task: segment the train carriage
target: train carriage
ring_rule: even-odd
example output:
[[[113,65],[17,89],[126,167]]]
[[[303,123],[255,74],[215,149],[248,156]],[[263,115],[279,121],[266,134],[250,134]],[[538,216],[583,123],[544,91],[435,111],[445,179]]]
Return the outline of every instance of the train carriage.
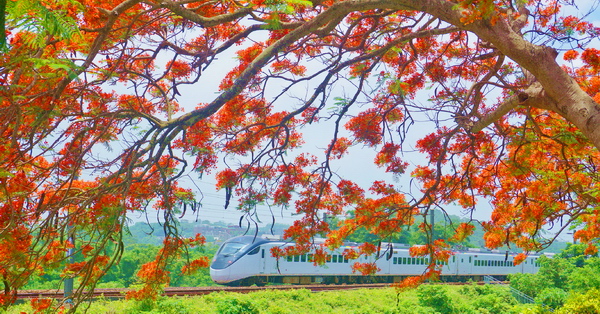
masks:
[[[270,254],[272,248],[289,246],[294,244],[280,241],[250,236],[242,236],[226,240],[216,253],[210,268],[211,278],[218,283],[228,285],[245,285],[275,283],[307,284],[318,283],[335,283],[398,282],[407,277],[423,274],[429,262],[429,257],[411,257],[407,249],[399,249],[390,244],[388,253],[377,259],[373,256],[362,256],[357,260],[349,260],[342,255],[343,248],[330,252],[327,257],[327,263],[321,267],[313,265],[312,256],[308,254],[277,259]],[[515,266],[513,262],[514,254],[470,251],[455,253],[442,267],[442,281],[451,281],[482,280],[486,274],[501,279],[512,273],[535,273],[539,269],[538,256],[529,256],[523,263]],[[352,265],[356,262],[375,262],[380,271],[376,275],[363,276],[352,271]]]

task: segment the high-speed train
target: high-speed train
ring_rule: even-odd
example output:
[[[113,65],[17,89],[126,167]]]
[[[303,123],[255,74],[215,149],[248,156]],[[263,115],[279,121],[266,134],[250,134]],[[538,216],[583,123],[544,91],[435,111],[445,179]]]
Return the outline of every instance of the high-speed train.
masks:
[[[379,258],[372,256],[363,256],[355,260],[349,260],[342,255],[343,248],[329,252],[327,259],[327,264],[320,266],[313,265],[310,254],[276,259],[271,254],[271,248],[293,245],[287,242],[251,236],[240,236],[225,241],[214,256],[210,269],[211,279],[217,283],[228,285],[263,285],[269,283],[307,284],[320,283],[332,284],[378,282],[399,282],[408,276],[422,275],[430,261],[427,257],[410,257],[408,249],[397,249],[391,243],[388,253]],[[528,256],[524,262],[515,266],[513,260],[515,254],[484,252],[457,251],[447,262],[443,263],[441,281],[465,281],[469,279],[481,281],[486,274],[503,280],[510,273],[535,273],[539,270],[538,256]],[[366,276],[353,272],[351,267],[354,262],[366,263],[374,261],[380,270],[377,274]]]

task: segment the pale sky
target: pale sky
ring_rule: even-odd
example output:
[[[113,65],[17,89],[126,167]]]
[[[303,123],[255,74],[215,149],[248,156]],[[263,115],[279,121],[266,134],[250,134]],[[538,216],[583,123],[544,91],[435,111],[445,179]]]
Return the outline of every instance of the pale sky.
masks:
[[[398,179],[378,168],[372,163],[376,153],[369,149],[355,147],[351,149],[351,154],[342,161],[333,161],[333,168],[346,178],[356,181],[365,191],[376,180],[382,180],[392,183],[403,190],[407,190],[410,183],[410,173],[413,168],[414,164],[422,162],[422,154],[411,152],[414,149],[410,145],[406,145],[402,148],[408,152],[404,156],[411,166],[403,176]],[[234,64],[235,52],[231,49],[225,53],[219,56],[218,60],[208,69],[210,76],[205,73],[198,84],[178,88],[182,96],[178,101],[189,111],[201,103],[210,102],[215,96],[221,79]],[[193,173],[188,177],[182,178],[179,183],[186,187],[198,186],[202,190],[204,197],[198,217],[199,220],[222,221],[228,223],[237,224],[241,214],[235,210],[235,202],[227,210],[223,209],[225,201],[225,192],[214,190],[215,181],[213,175],[205,175],[201,180]],[[331,137],[331,128],[324,126],[308,126],[305,131],[305,144],[302,149],[316,155],[320,158]],[[421,125],[417,124],[412,128],[408,143],[412,142],[424,135],[434,131],[433,126]],[[277,208],[273,208],[277,222],[289,224],[296,218],[290,215],[294,209],[289,209],[281,211]],[[482,202],[473,217],[482,220],[488,219],[491,212],[490,206]],[[263,222],[271,223],[271,213],[267,205],[259,205],[258,210]],[[577,12],[587,12],[594,3],[597,9],[597,1],[587,1],[577,1],[580,11],[568,13],[582,15]],[[600,26],[600,9],[596,11],[588,20],[593,20],[597,26]],[[451,214],[462,216],[462,208],[458,207],[445,209]],[[290,91],[295,95],[303,97],[305,92],[297,88]],[[342,95],[343,84],[328,101],[333,102],[333,97]],[[197,216],[193,215],[186,215],[185,219],[192,220]],[[140,217],[131,216],[136,221],[140,220]],[[427,97],[423,95],[423,99],[418,101],[425,102]],[[416,192],[417,188],[413,186],[411,191]],[[597,40],[593,46],[599,46]],[[237,46],[238,49],[245,46]],[[150,214],[151,219],[155,217]]]

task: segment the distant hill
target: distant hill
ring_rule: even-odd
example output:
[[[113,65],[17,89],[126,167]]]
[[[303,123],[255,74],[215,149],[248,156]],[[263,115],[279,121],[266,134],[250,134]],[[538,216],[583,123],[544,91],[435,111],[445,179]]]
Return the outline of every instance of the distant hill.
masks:
[[[206,237],[208,243],[219,243],[233,237],[246,234],[262,236],[266,234],[277,236],[282,236],[285,229],[290,226],[282,224],[269,225],[258,229],[253,226],[248,227],[246,226],[241,227],[234,224],[228,224],[224,222],[211,222],[207,220],[195,221],[182,220],[179,224],[179,229],[182,237],[193,237],[198,233]],[[129,226],[130,236],[125,236],[124,239],[125,244],[140,244],[161,245],[165,234],[162,226],[158,223],[152,223],[138,222]],[[480,248],[484,248],[483,230],[480,226],[476,226],[475,232],[468,240],[467,247]],[[556,241],[548,248],[543,252],[554,253],[558,253],[567,246],[567,242]],[[451,229],[446,233],[441,230],[438,235],[451,236]],[[367,241],[367,238],[362,239],[358,237],[351,240],[356,242]],[[513,251],[519,251],[514,248],[502,247],[500,251],[510,250]],[[451,216],[453,220],[460,221],[460,217]],[[440,227],[442,230],[444,221],[439,221]],[[412,228],[413,233],[418,228]]]

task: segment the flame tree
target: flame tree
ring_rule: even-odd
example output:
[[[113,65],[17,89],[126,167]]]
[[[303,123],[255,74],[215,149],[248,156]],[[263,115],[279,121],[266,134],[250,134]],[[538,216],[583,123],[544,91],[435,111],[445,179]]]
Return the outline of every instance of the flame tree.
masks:
[[[454,203],[470,214],[483,204],[494,209],[490,220],[483,222],[487,247],[495,248],[511,242],[527,251],[538,251],[553,240],[543,233],[544,227],[566,228],[571,222],[579,223],[575,239],[589,244],[588,253],[595,252],[595,241],[600,234],[598,204],[600,193],[597,174],[600,142],[600,51],[592,47],[599,30],[590,22],[596,1],[586,11],[569,0],[178,0],[0,0],[2,22],[0,70],[0,272],[4,293],[0,301],[8,305],[29,277],[49,268],[62,268],[65,277],[78,277],[81,284],[74,295],[76,302],[120,256],[127,213],[158,209],[167,235],[162,252],[138,274],[147,285],[133,297],[148,297],[169,281],[163,266],[190,246],[203,244],[203,238],[183,239],[177,232],[176,215],[187,208],[197,209],[203,192],[180,184],[183,176],[213,175],[227,196],[226,207],[234,198],[243,219],[256,220],[256,203],[285,208],[303,215],[284,235],[298,245],[274,255],[305,253],[315,235],[328,235],[325,247],[317,249],[316,262],[324,260],[324,248],[335,248],[353,231],[363,227],[383,240],[413,223],[415,217]],[[374,165],[391,174],[413,180],[405,189],[375,177],[367,184],[347,179],[338,166],[365,162],[352,159],[356,147],[373,150]],[[429,236],[430,244],[412,249],[413,255],[431,255],[432,261],[448,259],[447,243],[433,238],[429,223],[419,226]],[[327,142],[319,152],[305,145],[306,129],[319,125]],[[320,214],[339,215],[347,208],[355,212],[333,232]],[[73,233],[83,260],[65,263],[67,250],[74,247]],[[379,249],[369,244],[345,253],[349,257],[373,253]],[[471,234],[473,223],[456,225],[454,240]],[[193,260],[181,271],[190,272],[207,264],[207,260]],[[407,161],[405,153],[417,149],[423,157]],[[356,264],[356,271],[376,271],[373,265]],[[425,277],[439,274],[433,261]],[[423,278],[412,278],[403,285],[412,285]]]

